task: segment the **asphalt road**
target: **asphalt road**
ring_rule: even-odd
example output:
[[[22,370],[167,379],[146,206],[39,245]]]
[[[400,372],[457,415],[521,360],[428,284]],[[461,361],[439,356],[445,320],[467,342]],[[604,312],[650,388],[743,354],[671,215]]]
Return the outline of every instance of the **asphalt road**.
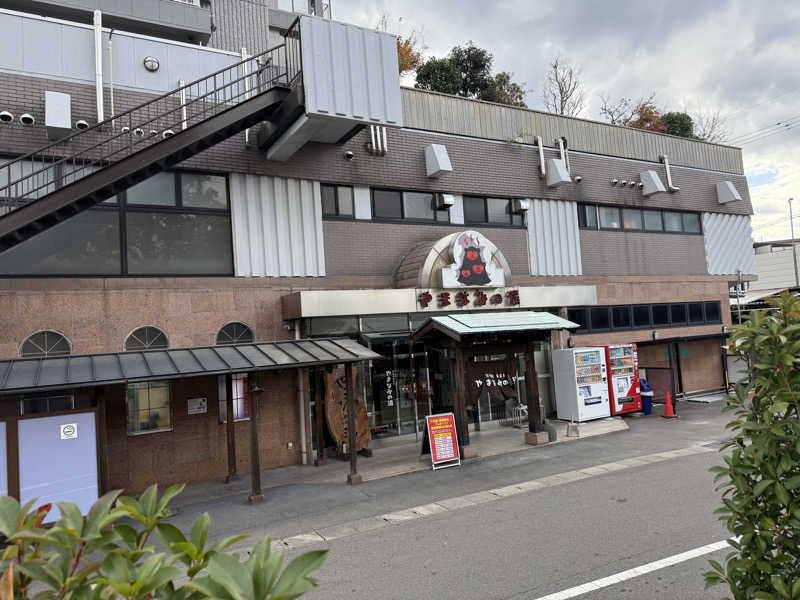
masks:
[[[323,546],[331,551],[317,578],[321,588],[310,597],[337,599],[379,598],[495,599],[533,600],[725,539],[727,532],[712,513],[720,502],[708,469],[722,460],[715,450],[632,467],[530,491],[358,533],[289,551],[288,555]],[[462,467],[386,479],[357,486],[288,486],[270,491],[265,505],[256,509],[229,502],[224,506],[196,506],[177,518],[178,524],[198,510],[211,510],[215,537],[243,531],[280,538],[340,526],[385,513],[627,458],[694,446],[726,437],[720,403],[708,405],[682,404],[681,419],[670,421],[654,417],[629,420],[631,431],[467,463]],[[724,550],[577,596],[581,598],[680,599],[717,599],[725,595],[723,587],[704,592],[702,575],[710,558],[722,558]]]

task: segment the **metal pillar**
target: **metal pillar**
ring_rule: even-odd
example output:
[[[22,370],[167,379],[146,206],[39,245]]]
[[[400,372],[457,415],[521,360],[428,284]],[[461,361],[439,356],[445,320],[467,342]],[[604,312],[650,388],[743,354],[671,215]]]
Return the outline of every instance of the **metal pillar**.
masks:
[[[228,466],[228,473],[225,479],[225,484],[238,478],[236,464],[235,429],[233,403],[232,378],[231,374],[225,375],[226,403],[226,432],[227,444]]]
[[[345,400],[347,408],[348,428],[348,449],[350,461],[350,471],[347,478],[348,485],[356,485],[362,483],[362,479],[357,470],[357,456],[356,411],[358,407],[358,402],[355,391],[354,363],[348,363],[345,368],[346,380]]]
[[[248,499],[250,504],[255,504],[262,503],[264,499],[261,488],[260,450],[259,445],[258,419],[260,410],[260,397],[263,391],[259,385],[256,373],[248,373],[248,379],[250,406],[250,448],[251,492]]]

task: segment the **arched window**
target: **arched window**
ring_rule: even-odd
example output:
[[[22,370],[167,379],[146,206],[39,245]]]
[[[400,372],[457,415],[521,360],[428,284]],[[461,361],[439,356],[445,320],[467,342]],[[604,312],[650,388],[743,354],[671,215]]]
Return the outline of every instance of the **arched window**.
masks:
[[[51,330],[43,330],[32,334],[25,339],[20,346],[19,354],[23,358],[38,358],[50,356],[63,356],[71,354],[72,349],[71,344],[67,338],[61,333]]]
[[[164,349],[169,347],[168,339],[165,333],[157,327],[151,326],[145,326],[137,329],[130,333],[126,339],[124,345],[125,351],[137,351],[153,349]]]
[[[223,326],[219,331],[216,338],[216,344],[220,345],[242,343],[249,343],[254,341],[254,335],[252,329],[246,324],[239,322],[232,322]]]

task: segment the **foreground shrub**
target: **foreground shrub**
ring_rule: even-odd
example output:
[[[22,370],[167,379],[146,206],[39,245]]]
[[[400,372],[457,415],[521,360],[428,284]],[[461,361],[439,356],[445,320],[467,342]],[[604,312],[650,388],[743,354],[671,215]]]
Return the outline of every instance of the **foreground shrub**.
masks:
[[[271,552],[269,538],[257,543],[246,558],[225,550],[248,536],[233,536],[210,544],[206,543],[211,520],[207,512],[196,519],[188,536],[166,521],[170,514],[168,504],[184,487],[172,486],[159,498],[157,486],[151,486],[137,499],[111,492],[98,499],[85,518],[74,503],[57,503],[60,518],[50,527],[42,525],[53,508],[49,504],[33,510],[34,500],[22,506],[13,498],[0,496],[0,532],[7,538],[0,564],[5,575],[0,583],[0,598],[7,600],[13,586],[13,598],[35,598],[43,600],[108,600],[116,597],[134,600],[172,599],[179,600],[203,600],[208,597],[229,600],[291,600],[311,591],[317,584],[308,576],[322,565],[327,551],[312,551],[297,557],[281,572],[283,555]],[[156,553],[153,534],[161,541],[165,551]]]
[[[733,549],[722,564],[710,560],[713,570],[705,574],[707,587],[721,583],[727,583],[735,600],[763,599],[768,600],[800,598],[800,370],[797,363],[800,350],[800,295],[786,293],[779,299],[769,301],[773,309],[753,312],[745,324],[731,328],[730,349],[749,364],[748,381],[736,385],[735,392],[726,399],[726,410],[734,412],[735,418],[727,426],[734,436],[722,449],[731,451],[724,457],[725,465],[712,468],[723,492],[721,508],[716,511],[734,537],[729,542]]]

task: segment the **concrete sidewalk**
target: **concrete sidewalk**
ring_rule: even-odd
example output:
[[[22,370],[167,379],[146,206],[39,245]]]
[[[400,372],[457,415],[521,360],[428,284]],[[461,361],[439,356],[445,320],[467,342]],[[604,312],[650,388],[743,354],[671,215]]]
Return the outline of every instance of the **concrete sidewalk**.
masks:
[[[358,456],[358,470],[365,482],[418,472],[431,470],[430,455],[420,456],[422,434],[417,442],[413,435],[372,441],[369,446],[373,451],[373,457]],[[262,490],[292,485],[317,485],[346,484],[349,461],[331,458],[322,466],[302,465],[262,471]],[[190,510],[195,504],[206,504],[210,501],[227,499],[234,504],[246,503],[250,488],[250,476],[245,474],[227,484],[217,481],[212,481],[188,485],[175,504],[182,510]],[[532,446],[524,443],[525,429],[484,424],[482,432],[470,432],[471,445],[479,447],[479,456],[475,460],[519,452],[534,451],[545,446]],[[627,430],[628,426],[622,417],[609,417],[579,424],[579,437],[566,437],[567,421],[550,421],[557,431],[557,441],[546,445],[550,446]]]

